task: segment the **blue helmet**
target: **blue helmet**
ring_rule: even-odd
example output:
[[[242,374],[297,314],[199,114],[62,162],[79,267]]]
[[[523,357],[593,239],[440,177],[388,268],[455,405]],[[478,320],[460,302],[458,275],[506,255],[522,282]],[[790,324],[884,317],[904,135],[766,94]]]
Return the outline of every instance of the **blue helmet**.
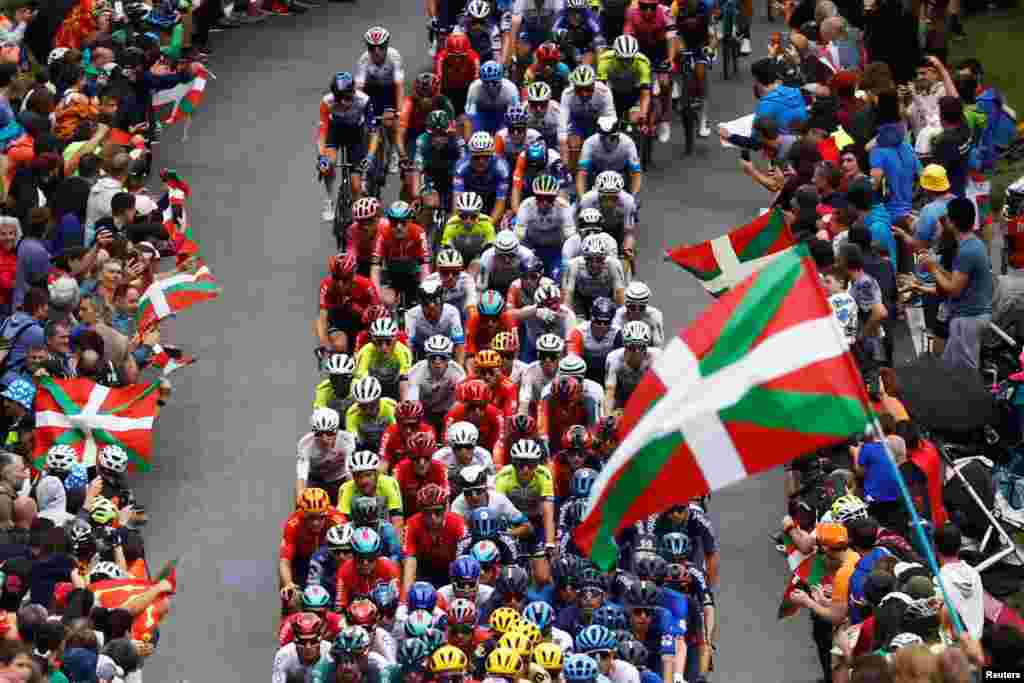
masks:
[[[529,166],[534,167],[540,167],[546,165],[548,158],[548,150],[545,140],[541,138],[529,144],[526,149],[526,161]]]
[[[588,502],[587,498],[577,497],[571,499],[563,505],[565,527],[569,529],[574,529],[582,522],[586,515],[588,507]]]
[[[505,304],[504,299],[500,293],[494,290],[486,290],[481,296],[478,306],[478,310],[481,315],[488,316],[498,316],[504,310]]]
[[[18,404],[26,410],[31,412],[36,392],[36,386],[30,381],[21,377],[17,377],[9,383],[0,396]]]
[[[576,498],[584,498],[589,497],[591,491],[594,483],[598,475],[597,471],[591,468],[584,467],[575,471],[570,481],[570,496]]]
[[[395,585],[393,582],[384,582],[376,585],[370,595],[371,599],[377,607],[379,612],[388,612],[398,607],[399,601],[399,594]]]
[[[526,108],[519,103],[508,108],[505,116],[506,120],[506,124],[509,128],[518,127],[525,127],[529,119],[529,114]]]
[[[386,212],[386,217],[390,220],[395,220],[402,221],[411,220],[414,214],[412,207],[407,203],[403,201],[396,201],[389,206]]]
[[[436,605],[437,599],[436,591],[431,583],[424,581],[418,581],[413,583],[409,590],[407,602],[410,610],[422,610],[433,611]]]
[[[74,463],[64,481],[65,490],[69,490],[79,488],[86,488],[90,480],[89,479],[86,467],[80,463]]]
[[[343,93],[350,92],[354,92],[355,88],[355,84],[353,76],[348,72],[338,72],[332,79],[330,85],[330,90],[334,97],[338,97]]]
[[[493,82],[498,82],[502,80],[504,76],[504,70],[502,65],[496,61],[490,60],[481,65],[480,70],[480,78],[484,83]]]
[[[612,603],[606,603],[594,610],[592,618],[592,624],[602,626],[612,631],[626,630],[629,626],[625,611],[619,606]]]
[[[617,646],[618,640],[614,632],[606,626],[592,624],[581,631],[576,635],[574,644],[577,651],[585,653],[600,651],[614,650]]]
[[[470,530],[473,537],[479,539],[496,537],[499,532],[498,518],[491,509],[484,507],[474,509],[470,516]]]
[[[597,297],[591,305],[591,319],[610,324],[613,320],[617,311],[615,304],[609,298],[603,297]]]
[[[450,576],[453,581],[474,582],[479,580],[481,569],[480,563],[471,555],[462,555],[452,562],[450,566]]]
[[[691,542],[689,538],[686,534],[679,532],[672,532],[665,535],[662,539],[661,543],[663,555],[666,555],[669,559],[682,556],[689,556],[691,549]]]
[[[493,541],[484,539],[474,543],[470,551],[472,556],[481,566],[488,565],[498,562],[500,558],[500,552],[497,546]]]
[[[598,664],[593,658],[585,654],[572,654],[565,660],[562,673],[564,678],[567,683],[592,683],[597,680],[599,673]]]
[[[537,625],[543,632],[554,623],[555,615],[554,610],[549,603],[542,601],[535,601],[528,604],[523,611],[523,618]]]

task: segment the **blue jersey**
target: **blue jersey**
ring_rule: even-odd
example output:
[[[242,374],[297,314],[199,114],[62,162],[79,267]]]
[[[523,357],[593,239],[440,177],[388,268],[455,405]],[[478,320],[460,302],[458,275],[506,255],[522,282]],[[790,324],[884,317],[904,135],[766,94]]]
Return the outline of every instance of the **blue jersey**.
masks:
[[[683,636],[687,634],[688,604],[685,595],[671,588],[662,587],[659,592],[660,606],[670,627],[668,630],[678,636]]]
[[[511,175],[506,161],[496,155],[491,160],[483,173],[478,174],[473,170],[470,159],[465,159],[457,165],[453,188],[455,192],[475,192],[483,197],[492,197],[496,200],[506,199]]]

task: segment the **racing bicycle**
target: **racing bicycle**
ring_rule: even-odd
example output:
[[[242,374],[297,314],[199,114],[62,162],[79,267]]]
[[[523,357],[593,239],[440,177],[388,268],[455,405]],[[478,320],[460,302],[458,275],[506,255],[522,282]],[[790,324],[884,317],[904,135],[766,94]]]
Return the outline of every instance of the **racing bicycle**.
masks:
[[[696,53],[692,50],[681,50],[680,55],[679,68],[678,73],[680,98],[674,100],[674,106],[679,115],[685,134],[685,151],[688,156],[693,154],[701,101],[693,95],[695,80]]]

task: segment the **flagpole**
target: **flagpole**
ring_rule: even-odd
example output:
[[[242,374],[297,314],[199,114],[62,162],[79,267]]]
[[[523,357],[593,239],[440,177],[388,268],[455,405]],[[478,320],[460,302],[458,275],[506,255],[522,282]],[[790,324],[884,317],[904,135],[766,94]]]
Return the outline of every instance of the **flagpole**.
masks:
[[[911,524],[917,534],[917,539],[923,550],[930,569],[933,573],[939,588],[942,597],[951,619],[955,635],[958,636],[965,631],[959,615],[952,603],[946,590],[932,546],[931,540],[926,537],[922,521],[912,500],[909,490],[889,447],[885,435],[876,416],[872,424],[886,455],[893,467],[904,505],[911,516]]]

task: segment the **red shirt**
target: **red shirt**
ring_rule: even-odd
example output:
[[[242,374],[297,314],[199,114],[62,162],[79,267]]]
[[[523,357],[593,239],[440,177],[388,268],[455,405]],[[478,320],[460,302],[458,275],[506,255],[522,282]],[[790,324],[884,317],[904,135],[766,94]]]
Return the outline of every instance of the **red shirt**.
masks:
[[[313,534],[303,522],[303,514],[300,510],[293,512],[284,523],[282,539],[280,546],[280,558],[292,561],[296,559],[308,559],[320,546],[326,542],[326,532],[331,526],[344,523],[344,519],[340,512],[333,510],[328,513],[328,517],[319,534]]]
[[[925,439],[921,439],[919,447],[908,454],[911,461],[923,471],[927,479],[928,496],[931,508],[930,512],[934,527],[939,528],[948,521],[948,516],[943,504],[942,496],[943,490],[942,461],[934,445]]]
[[[465,351],[468,357],[474,355],[480,350],[490,348],[491,341],[497,333],[502,331],[513,332],[517,330],[517,324],[509,312],[505,311],[498,317],[498,324],[492,333],[486,333],[481,324],[481,317],[479,313],[474,311],[467,320],[466,331]]]
[[[449,511],[445,513],[443,525],[438,531],[434,532],[427,529],[425,519],[422,513],[418,513],[409,518],[405,531],[403,553],[405,557],[416,557],[418,567],[426,567],[447,574],[448,566],[456,559],[456,547],[459,541],[466,533],[466,523],[460,515]]]
[[[394,476],[400,487],[403,503],[403,512],[407,518],[419,512],[416,496],[419,490],[428,484],[436,484],[447,492],[449,488],[447,469],[441,462],[432,460],[426,476],[421,478],[415,474],[413,461],[406,459],[398,463],[394,471]]]
[[[417,262],[428,268],[431,258],[430,249],[424,229],[419,224],[410,222],[406,223],[406,236],[400,239],[395,236],[393,228],[388,220],[382,219],[377,231],[373,252],[373,257],[385,267],[389,261],[409,263]]]
[[[507,377],[502,375],[496,383],[490,386],[494,404],[502,415],[509,417],[513,416],[516,412],[518,404],[518,387]],[[473,379],[480,379],[474,375],[463,382]]]
[[[328,611],[324,618],[326,629],[323,637],[331,642],[337,636],[344,627],[345,623],[341,615],[336,612]],[[292,642],[294,637],[292,623],[300,616],[301,612],[289,615],[282,624],[279,633],[279,645],[282,647]]]
[[[440,92],[445,93],[451,90],[466,90],[477,77],[480,65],[480,59],[478,53],[471,49],[466,58],[459,59],[451,57],[446,48],[438,52],[435,58],[435,74],[440,83]]]
[[[477,423],[467,417],[466,406],[460,402],[456,402],[445,417],[445,433],[456,422],[469,421],[477,427],[479,434],[478,444],[493,453],[496,445],[502,437],[505,421],[496,407],[492,403],[486,406],[481,420]]]
[[[387,558],[377,558],[374,570],[368,578],[358,574],[354,559],[347,560],[342,564],[337,573],[337,602],[338,612],[347,608],[352,599],[361,596],[368,596],[376,585],[389,582],[393,580],[400,581],[401,572],[398,564]]]
[[[362,227],[358,221],[353,221],[346,230],[346,251],[355,255],[358,262],[364,262],[369,260],[373,254],[374,246],[377,236],[381,231],[382,225],[386,223],[386,219],[382,218],[378,218],[375,231],[369,232],[360,228]]]
[[[346,293],[341,293],[335,281],[329,275],[321,280],[320,289],[320,310],[347,309],[360,319],[368,306],[380,303],[379,295],[371,280],[358,275],[354,275],[352,284]]]
[[[9,305],[13,294],[13,290],[15,286],[17,259],[16,251],[12,250],[10,251],[0,251],[0,305]]]
[[[415,427],[403,429],[397,421],[389,425],[382,436],[379,455],[388,465],[389,469],[392,469],[407,457],[406,446],[406,439],[411,435],[417,432],[429,432],[437,436],[433,426],[421,420]]]

